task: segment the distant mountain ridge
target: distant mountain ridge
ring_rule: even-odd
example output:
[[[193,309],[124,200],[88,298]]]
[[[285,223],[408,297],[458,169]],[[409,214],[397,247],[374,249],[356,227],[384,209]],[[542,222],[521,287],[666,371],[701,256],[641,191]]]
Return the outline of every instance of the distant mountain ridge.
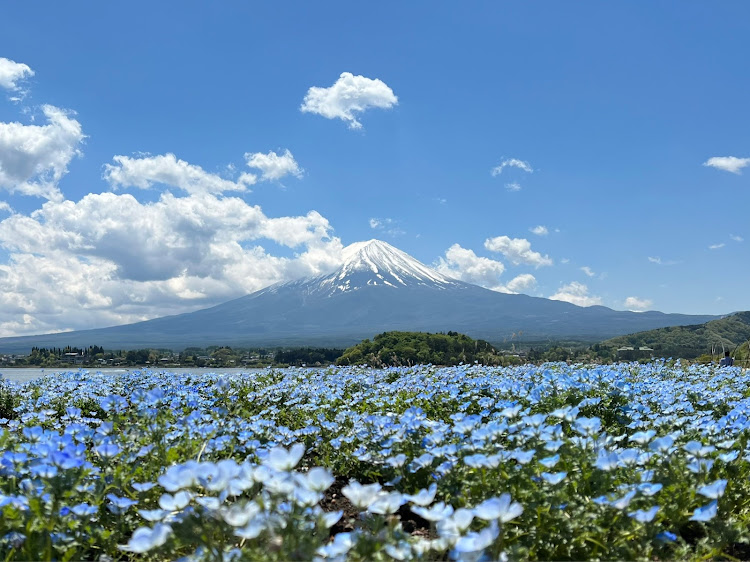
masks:
[[[614,336],[666,326],[702,323],[718,317],[714,316],[695,316],[654,312],[637,313],[617,311],[601,306],[583,308],[569,303],[524,295],[499,293],[445,276],[384,241],[371,240],[346,247],[342,266],[331,274],[277,284],[240,298],[207,309],[120,326],[55,334],[0,339],[0,353],[27,352],[32,346],[53,347],[99,345],[109,349],[163,348],[180,349],[191,346],[227,345],[234,346],[348,346],[385,331],[460,332],[474,338],[500,343],[513,337],[526,341],[574,339],[593,343]]]
[[[739,346],[750,340],[750,311],[732,314],[723,318],[700,324],[669,327],[640,332],[616,337],[603,342],[599,345],[618,348],[627,347],[647,347],[652,349],[660,355],[691,359],[705,353],[711,353],[712,348],[718,353],[726,350],[732,352]]]

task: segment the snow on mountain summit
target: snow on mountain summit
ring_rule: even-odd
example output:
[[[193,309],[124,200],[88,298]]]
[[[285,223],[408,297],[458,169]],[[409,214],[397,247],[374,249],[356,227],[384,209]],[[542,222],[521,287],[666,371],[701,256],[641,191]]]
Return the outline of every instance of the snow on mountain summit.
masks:
[[[344,263],[338,270],[317,280],[318,287],[322,290],[332,293],[356,290],[366,286],[381,286],[395,288],[419,285],[440,288],[459,285],[459,281],[450,278],[423,264],[404,252],[385,242],[375,239],[363,242],[358,242],[344,248],[343,253]]]

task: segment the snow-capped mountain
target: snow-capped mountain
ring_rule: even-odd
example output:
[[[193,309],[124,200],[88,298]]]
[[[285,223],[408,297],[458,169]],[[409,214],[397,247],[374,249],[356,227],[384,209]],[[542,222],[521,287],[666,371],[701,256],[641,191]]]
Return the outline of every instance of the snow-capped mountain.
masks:
[[[428,287],[439,290],[459,287],[464,283],[446,276],[425,265],[406,253],[385,242],[374,239],[369,241],[351,244],[343,250],[343,264],[334,272],[317,277],[305,278],[288,283],[274,285],[263,291],[270,293],[291,286],[303,291],[308,295],[316,294],[329,296],[377,287],[395,289],[413,287]]]
[[[441,332],[456,331],[493,342],[502,342],[512,337],[526,341],[563,339],[595,342],[616,336],[661,327],[703,323],[718,317],[669,314],[657,312],[636,313],[619,311],[600,306],[582,308],[569,303],[522,295],[503,294],[447,277],[385,242],[371,239],[345,248],[342,265],[330,274],[274,285],[243,297],[203,310],[116,327],[65,333],[0,339],[0,353],[26,353],[32,346],[52,347],[100,345],[112,349],[205,347],[211,345],[251,346],[346,346],[385,331],[395,330]]]

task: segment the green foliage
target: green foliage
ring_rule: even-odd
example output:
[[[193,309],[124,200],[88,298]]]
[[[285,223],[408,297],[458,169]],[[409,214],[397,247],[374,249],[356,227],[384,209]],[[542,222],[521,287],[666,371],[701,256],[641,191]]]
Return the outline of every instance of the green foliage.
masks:
[[[492,345],[483,340],[475,340],[465,335],[454,332],[431,334],[433,333],[392,331],[379,334],[371,342],[368,338],[354,346],[347,349],[337,361],[337,365],[347,365],[366,364],[382,366],[398,366],[422,364],[451,365],[476,362],[489,365],[498,365],[503,363],[503,358]]]
[[[14,408],[20,404],[20,396],[12,391],[13,390],[2,381],[0,381],[0,418],[15,419],[16,415]]]
[[[750,338],[750,311],[737,313],[718,320],[714,320],[704,324],[685,326],[676,326],[647,331],[618,337],[602,342],[599,346],[613,350],[622,347],[648,347],[653,349],[653,356],[693,359],[705,354],[713,356],[723,355],[724,350],[732,352],[739,351]]]
[[[330,364],[334,363],[345,351],[340,349],[316,348],[307,347],[277,351],[274,357],[274,363],[299,366],[306,365],[310,366]]]

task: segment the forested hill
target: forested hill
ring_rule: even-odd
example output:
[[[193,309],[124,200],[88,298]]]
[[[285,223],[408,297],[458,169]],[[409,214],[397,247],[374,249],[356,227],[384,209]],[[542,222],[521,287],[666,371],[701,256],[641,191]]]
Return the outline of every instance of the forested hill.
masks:
[[[370,364],[375,366],[386,365],[396,366],[420,364],[453,365],[477,361],[484,364],[500,364],[501,357],[490,343],[482,340],[475,340],[465,335],[454,332],[438,333],[392,331],[379,334],[372,340],[366,339],[356,345],[345,350],[343,354],[337,361],[338,365]]]
[[[655,355],[688,358],[694,358],[706,353],[719,352],[725,349],[732,352],[750,339],[750,310],[733,314],[729,316],[702,324],[662,328],[613,338],[602,342],[600,346],[619,348],[624,347],[647,347],[653,349]]]

